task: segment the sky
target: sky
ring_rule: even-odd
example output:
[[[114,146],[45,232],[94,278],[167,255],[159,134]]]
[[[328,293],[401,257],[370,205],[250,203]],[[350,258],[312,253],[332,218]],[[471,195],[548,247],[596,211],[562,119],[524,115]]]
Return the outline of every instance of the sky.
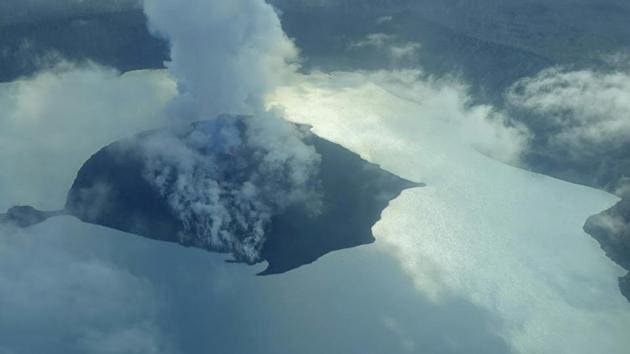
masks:
[[[65,204],[65,195],[82,163],[104,145],[148,129],[171,128],[224,113],[253,114],[253,135],[238,143],[265,151],[260,190],[290,170],[291,182],[278,201],[254,205],[247,215],[260,215],[272,205],[287,208],[301,193],[317,163],[317,154],[306,148],[286,120],[311,125],[313,132],[404,178],[426,185],[408,190],[391,203],[373,229],[375,244],[331,253],[316,262],[284,274],[262,277],[254,276],[265,267],[224,263],[226,256],[151,240],[98,226],[85,224],[70,216],[58,217],[24,230],[0,225],[0,353],[186,353],[212,350],[216,353],[458,353],[623,353],[629,347],[630,309],[616,282],[626,272],[606,257],[599,244],[582,230],[585,219],[614,205],[625,192],[623,183],[616,187],[617,195],[527,171],[524,156],[540,142],[540,133],[514,116],[524,112],[555,133],[544,137],[548,155],[579,159],[625,146],[630,90],[626,58],[618,57],[613,70],[554,66],[515,81],[504,91],[505,106],[476,101],[470,83],[456,75],[438,78],[421,67],[380,70],[300,71],[300,47],[284,33],[276,10],[260,0],[241,0],[226,2],[148,0],[144,3],[150,32],[171,42],[171,59],[163,70],[119,71],[89,63],[60,62],[57,66],[0,86],[0,210],[18,204],[53,210]],[[389,52],[393,61],[423,51],[422,43],[399,41],[376,32],[353,45]],[[231,214],[237,206],[211,200],[212,189],[186,188],[167,193],[167,199],[204,204],[191,219],[208,217],[207,207],[223,206]],[[173,155],[175,161],[155,160],[156,172],[197,157],[187,144],[173,148],[166,139],[153,144]],[[178,180],[205,187],[209,175],[179,167]],[[28,2],[31,11],[21,21],[41,19],[40,14],[50,14],[48,3]],[[68,1],[54,10],[70,15],[78,5]],[[90,10],[109,11],[109,5],[89,1]],[[257,257],[240,243],[231,241],[244,256]],[[188,210],[175,202],[172,206],[184,218]],[[5,4],[24,10],[18,2]]]

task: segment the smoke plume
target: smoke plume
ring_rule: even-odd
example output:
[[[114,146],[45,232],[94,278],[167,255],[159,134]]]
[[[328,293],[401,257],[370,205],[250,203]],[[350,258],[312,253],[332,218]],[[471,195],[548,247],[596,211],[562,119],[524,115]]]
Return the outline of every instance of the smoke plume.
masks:
[[[253,263],[260,261],[259,254],[265,240],[265,232],[273,216],[283,212],[287,208],[299,204],[313,210],[318,208],[315,178],[320,156],[302,141],[303,132],[283,120],[277,112],[267,112],[264,108],[264,97],[294,72],[297,58],[297,50],[282,30],[280,22],[273,8],[263,0],[206,1],[145,0],[145,8],[151,31],[169,40],[171,48],[171,60],[165,64],[177,83],[178,93],[167,109],[176,124],[176,130],[144,144],[147,160],[145,176],[168,202],[172,210],[185,226],[185,234],[179,236],[182,243],[232,253],[237,260]],[[188,129],[186,122],[214,119],[212,124],[197,124]],[[227,115],[254,115],[250,118],[234,118]]]
[[[173,103],[173,111],[179,118],[196,119],[207,119],[222,114],[253,114],[262,106],[263,96],[281,82],[284,77],[292,72],[297,58],[297,49],[284,33],[274,9],[263,0],[243,0],[221,1],[187,0],[183,1],[163,0],[145,0],[145,11],[148,17],[150,29],[156,34],[169,40],[171,47],[171,60],[165,64],[178,82],[180,95]]]

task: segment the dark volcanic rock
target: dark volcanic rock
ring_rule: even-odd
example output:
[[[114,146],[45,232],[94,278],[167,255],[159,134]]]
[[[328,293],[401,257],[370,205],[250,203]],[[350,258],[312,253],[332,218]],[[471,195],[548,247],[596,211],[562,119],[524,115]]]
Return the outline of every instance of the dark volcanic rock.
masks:
[[[375,240],[370,229],[380,218],[381,213],[392,199],[396,198],[404,189],[420,186],[419,184],[405,180],[361,159],[358,155],[338,145],[312,135],[306,142],[313,145],[322,157],[320,176],[324,192],[324,206],[322,214],[312,218],[299,209],[293,209],[274,218],[269,235],[262,252],[263,256],[270,264],[263,274],[280,273],[314,261],[326,253],[336,250],[371,243]]]
[[[60,215],[64,213],[63,211],[41,211],[29,206],[14,206],[8,210],[6,214],[0,214],[0,224],[10,224],[22,228],[43,222],[45,220],[50,217]]]
[[[144,159],[141,150],[137,148],[138,143],[146,136],[152,133],[148,132],[129,139],[122,140],[111,144],[96,153],[88,159],[80,169],[68,194],[65,209],[72,215],[87,223],[97,224],[154,239],[168,241],[176,241],[176,234],[183,228],[182,224],[170,210],[167,203],[143,175]]]
[[[311,187],[318,189],[322,205],[318,213],[314,213],[305,206],[291,206],[273,216],[265,230],[266,238],[260,251],[260,261],[268,261],[268,267],[262,274],[282,273],[312,262],[332,251],[372,243],[374,239],[371,230],[390,201],[396,197],[405,189],[420,186],[420,184],[407,181],[363,160],[356,154],[340,146],[308,133],[302,141],[315,148],[321,159],[316,178],[317,183]],[[235,254],[232,250],[194,242],[184,233],[188,232],[185,224],[164,197],[146,177],[146,157],[139,146],[161,131],[149,131],[130,138],[115,142],[95,153],[81,168],[68,194],[65,213],[75,216],[85,222],[101,225],[157,240],[178,243],[185,246],[199,247],[210,251]],[[53,214],[42,213],[30,208],[19,217],[12,216],[23,227],[42,221]],[[211,129],[219,120],[193,123],[192,129]],[[233,156],[222,156],[223,163],[237,165]],[[230,168],[231,173],[224,178],[235,178],[234,168]],[[236,261],[245,262],[237,257]]]
[[[630,199],[625,198],[612,208],[604,212],[589,218],[584,226],[584,230],[592,236],[598,241],[608,257],[627,270],[630,270]],[[627,275],[619,279],[619,285],[622,292],[626,298],[630,301],[630,271]]]

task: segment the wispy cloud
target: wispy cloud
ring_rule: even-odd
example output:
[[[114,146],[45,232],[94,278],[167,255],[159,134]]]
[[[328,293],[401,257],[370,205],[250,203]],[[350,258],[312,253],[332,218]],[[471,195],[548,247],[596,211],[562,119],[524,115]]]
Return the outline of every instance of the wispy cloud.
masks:
[[[349,49],[353,49],[370,48],[377,51],[386,53],[387,55],[394,64],[397,64],[416,59],[418,52],[422,47],[419,43],[407,41],[401,41],[394,35],[383,33],[369,33],[364,39],[351,43]]]
[[[184,7],[180,2],[167,0],[146,0],[145,11],[149,20],[150,29],[155,33],[169,40],[171,48],[171,61],[165,63],[178,84],[179,95],[173,104],[174,113],[179,119],[196,120],[213,118],[220,114],[252,114],[259,110],[264,95],[293,71],[293,65],[297,59],[297,50],[282,30],[280,21],[272,7],[262,0],[210,1],[187,1]]]

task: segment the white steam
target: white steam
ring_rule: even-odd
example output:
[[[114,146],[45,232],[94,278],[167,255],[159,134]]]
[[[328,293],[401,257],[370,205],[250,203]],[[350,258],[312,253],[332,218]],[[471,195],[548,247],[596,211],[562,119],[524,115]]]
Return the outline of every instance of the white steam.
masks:
[[[281,212],[291,205],[302,204],[312,211],[317,212],[319,196],[311,173],[319,163],[319,157],[310,146],[304,145],[291,126],[273,116],[262,119],[246,119],[242,120],[230,117],[217,118],[212,125],[199,125],[179,138],[167,133],[150,138],[144,145],[148,163],[145,175],[154,185],[183,223],[184,231],[179,235],[181,243],[218,251],[231,252],[237,260],[253,263],[260,261],[259,255],[265,240],[265,231],[273,216]],[[273,131],[269,132],[270,124],[274,124]],[[245,125],[244,131],[239,124]]]
[[[169,40],[171,47],[171,60],[165,64],[177,82],[178,94],[168,107],[168,114],[178,123],[212,119],[224,114],[254,114],[254,118],[229,122],[230,118],[223,117],[215,121],[214,128],[202,125],[181,135],[182,124],[176,124],[179,132],[159,136],[145,146],[148,160],[145,176],[168,201],[172,210],[183,223],[186,232],[180,236],[181,243],[233,253],[236,259],[251,263],[260,261],[259,253],[265,241],[265,232],[273,216],[296,204],[316,206],[315,177],[320,159],[314,149],[302,143],[302,133],[273,113],[264,111],[265,96],[294,72],[297,50],[282,30],[280,22],[273,8],[263,0],[203,1],[145,0],[145,9],[151,30]]]
[[[169,40],[171,47],[171,60],[165,64],[177,80],[180,95],[173,103],[174,113],[181,119],[195,120],[212,118],[220,114],[255,114],[262,105],[263,96],[281,82],[284,76],[292,72],[291,63],[297,59],[297,50],[282,30],[280,22],[273,8],[263,0],[206,1],[200,0],[175,1],[171,0],[145,0],[145,9],[151,30]]]

